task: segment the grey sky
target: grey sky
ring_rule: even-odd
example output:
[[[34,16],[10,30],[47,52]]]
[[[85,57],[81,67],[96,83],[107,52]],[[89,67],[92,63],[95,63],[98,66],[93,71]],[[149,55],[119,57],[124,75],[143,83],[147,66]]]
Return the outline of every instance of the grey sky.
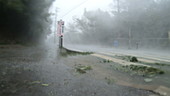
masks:
[[[88,10],[95,10],[99,8],[102,10],[106,11],[110,11],[109,4],[113,3],[113,0],[56,0],[52,9],[53,9],[53,13],[56,7],[60,8],[58,10],[58,14],[57,12],[58,16],[57,15],[58,19],[57,17],[58,21],[59,19],[63,19],[66,22],[68,22],[72,20],[73,16],[75,17],[79,17],[83,14],[85,7],[87,11]],[[74,10],[70,12],[70,13],[65,16],[64,15],[70,11],[71,9],[80,4],[83,2],[86,1],[85,3],[84,3],[80,6]],[[64,18],[62,17],[64,16]]]

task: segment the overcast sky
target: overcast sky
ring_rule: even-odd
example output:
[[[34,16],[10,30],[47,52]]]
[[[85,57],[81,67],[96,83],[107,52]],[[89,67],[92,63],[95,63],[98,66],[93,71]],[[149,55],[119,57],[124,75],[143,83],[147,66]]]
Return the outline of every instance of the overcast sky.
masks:
[[[55,8],[58,7],[58,11],[57,16],[58,14],[57,18],[58,20],[63,19],[66,23],[72,20],[73,16],[76,17],[81,17],[82,14],[83,16],[83,14],[85,7],[87,11],[91,10],[95,10],[100,8],[102,10],[106,11],[110,11],[110,6],[109,6],[112,2],[113,4],[113,0],[56,0],[56,2],[55,2],[53,7],[52,8],[52,12],[54,12]],[[81,6],[77,7],[78,5],[82,4]],[[71,11],[71,9],[73,9],[74,7],[74,10]],[[84,2],[83,4],[81,3]],[[69,12],[71,13],[68,13]],[[65,15],[66,14],[68,15]]]

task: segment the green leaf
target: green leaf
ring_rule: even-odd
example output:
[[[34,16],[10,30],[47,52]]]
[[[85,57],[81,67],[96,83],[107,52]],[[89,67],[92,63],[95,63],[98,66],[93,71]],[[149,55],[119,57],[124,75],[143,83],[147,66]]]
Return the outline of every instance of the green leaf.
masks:
[[[43,86],[48,87],[50,85],[48,84],[40,84]]]

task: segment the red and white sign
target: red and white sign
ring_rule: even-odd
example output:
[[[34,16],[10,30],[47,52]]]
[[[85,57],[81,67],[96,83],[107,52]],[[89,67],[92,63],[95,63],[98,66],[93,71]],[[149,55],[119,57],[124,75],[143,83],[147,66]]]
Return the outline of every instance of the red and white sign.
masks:
[[[58,36],[63,36],[64,28],[64,21],[60,20],[59,22],[58,20],[57,28],[57,32]]]

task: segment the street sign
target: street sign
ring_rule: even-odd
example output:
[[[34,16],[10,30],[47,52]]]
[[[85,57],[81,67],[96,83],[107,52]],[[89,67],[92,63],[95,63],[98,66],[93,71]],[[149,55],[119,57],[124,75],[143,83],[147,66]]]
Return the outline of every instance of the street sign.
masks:
[[[57,33],[59,37],[59,48],[62,48],[63,46],[63,40],[64,26],[64,21],[61,20],[57,22]]]
[[[59,22],[58,20],[57,28],[57,32],[58,36],[63,36],[64,30],[64,21],[60,20]]]

